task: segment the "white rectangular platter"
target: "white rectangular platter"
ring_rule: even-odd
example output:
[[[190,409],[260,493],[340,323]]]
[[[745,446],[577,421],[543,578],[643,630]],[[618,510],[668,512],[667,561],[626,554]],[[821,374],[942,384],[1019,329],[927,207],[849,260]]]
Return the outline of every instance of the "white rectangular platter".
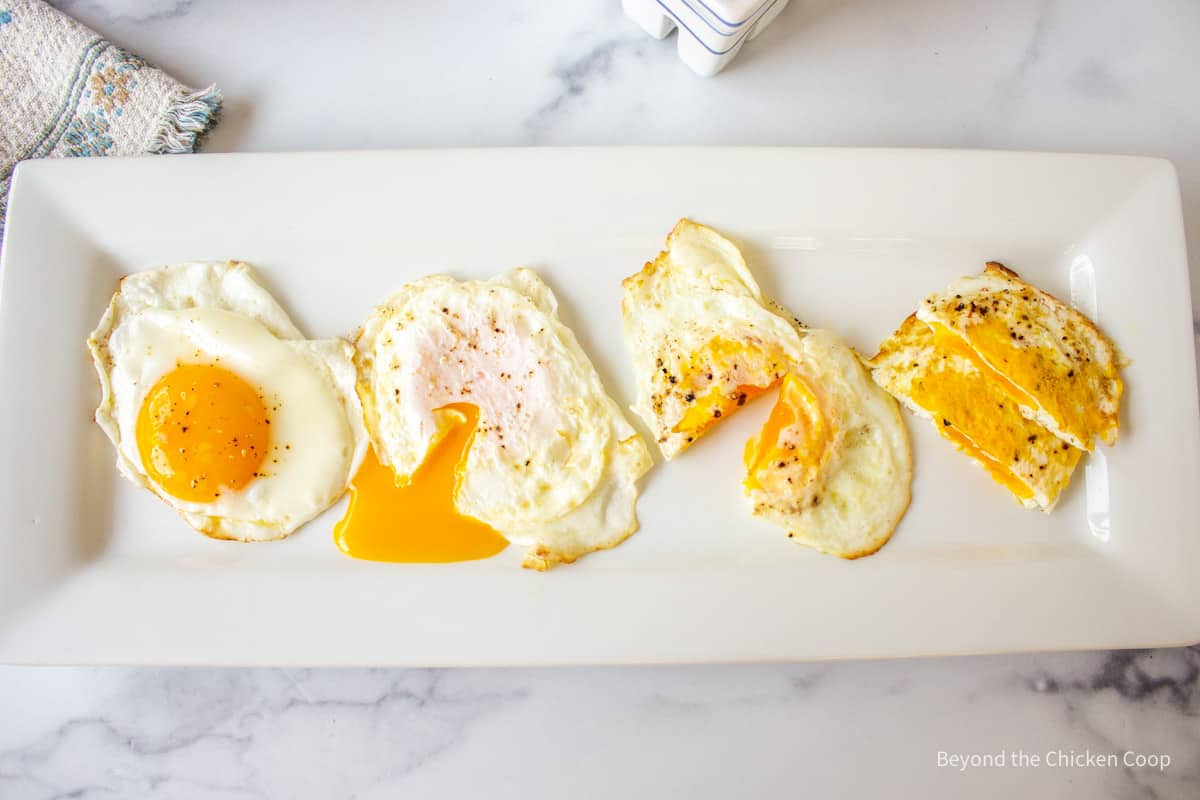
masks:
[[[921,655],[1180,644],[1200,641],[1200,442],[1188,277],[1177,177],[1169,162],[1143,158],[959,151],[605,148],[423,151],[60,160],[24,163],[17,169],[3,257],[0,307],[0,662],[334,665],[459,665],[732,661]],[[623,407],[634,397],[619,324],[620,280],[656,254],[675,221],[686,214],[739,240],[763,288],[810,325],[831,328],[867,354],[931,291],[996,259],[1093,315],[1129,357],[1121,442],[1086,461],[1053,515],[1025,510],[926,424],[904,413],[914,446],[913,504],[888,545],[876,556],[849,563],[795,546],[781,531],[751,518],[740,488],[742,444],[766,418],[769,400],[754,402],[675,462],[657,464],[643,482],[639,532],[621,546],[544,574],[521,570],[516,546],[487,561],[446,565],[389,565],[340,556],[330,536],[346,500],[284,542],[255,545],[211,541],[193,532],[160,501],[118,478],[110,445],[90,419],[99,390],[83,343],[122,274],[167,263],[227,259],[249,260],[308,336],[349,335],[378,301],[408,280],[432,273],[481,278],[520,264],[536,269],[558,294],[563,314]]]

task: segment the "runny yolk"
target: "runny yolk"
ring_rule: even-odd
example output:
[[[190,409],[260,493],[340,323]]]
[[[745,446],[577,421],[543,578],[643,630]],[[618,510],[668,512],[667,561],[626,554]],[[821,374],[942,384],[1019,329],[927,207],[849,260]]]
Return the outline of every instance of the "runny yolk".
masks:
[[[454,424],[442,439],[432,447],[419,467],[406,479],[396,476],[392,469],[381,464],[371,448],[351,484],[349,508],[334,530],[335,543],[343,553],[358,559],[390,562],[435,563],[474,560],[490,557],[506,548],[508,541],[485,523],[459,513],[455,505],[455,497],[462,480],[462,470],[479,418],[478,408],[472,404],[454,403],[437,410],[452,415]]]
[[[773,466],[785,467],[790,462],[797,459],[815,468],[819,465],[830,437],[830,432],[819,402],[809,385],[794,373],[789,373],[783,380],[778,399],[761,431],[747,442],[744,452],[744,460],[747,470],[746,484],[750,489],[761,488],[761,476]],[[782,442],[783,431],[793,430],[787,445]]]
[[[685,386],[690,385],[692,376],[706,374],[710,382],[715,374],[739,373],[751,380],[760,376],[764,381],[763,385],[739,384],[735,390],[723,390],[718,381],[702,395],[688,394],[693,398],[683,417],[673,430],[678,433],[686,433],[698,438],[710,427],[771,388],[777,383],[777,365],[784,359],[769,348],[765,349],[749,342],[716,336],[696,353],[683,377]]]
[[[738,385],[736,392],[724,393],[720,387],[715,387],[700,397],[688,408],[680,422],[675,427],[674,431],[688,433],[698,437],[722,418],[735,412],[747,402],[754,399],[768,390],[771,386]]]
[[[270,418],[261,394],[243,379],[227,369],[215,365],[196,364],[178,366],[152,386],[145,398],[136,421],[135,436],[142,462],[150,478],[168,494],[178,499],[193,502],[208,502],[220,496],[223,489],[239,490],[260,475],[260,468],[269,448]]]

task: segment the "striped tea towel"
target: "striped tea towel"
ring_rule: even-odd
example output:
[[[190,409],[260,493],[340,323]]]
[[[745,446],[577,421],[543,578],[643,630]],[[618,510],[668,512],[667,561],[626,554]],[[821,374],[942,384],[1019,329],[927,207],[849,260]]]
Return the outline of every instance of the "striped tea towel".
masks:
[[[192,152],[217,119],[222,96],[213,86],[197,92],[186,87],[138,57],[104,40],[91,30],[39,0],[0,0],[0,241],[13,169],[18,161],[31,158]]]

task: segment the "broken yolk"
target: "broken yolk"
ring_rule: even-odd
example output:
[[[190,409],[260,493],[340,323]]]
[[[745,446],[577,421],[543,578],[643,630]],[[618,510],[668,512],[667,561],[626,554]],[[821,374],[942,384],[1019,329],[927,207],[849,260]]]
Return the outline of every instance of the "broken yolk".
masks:
[[[761,432],[747,442],[744,452],[744,461],[747,468],[746,486],[751,489],[761,488],[763,476],[773,467],[783,468],[796,461],[804,461],[813,471],[819,467],[831,433],[817,397],[806,381],[792,372],[783,379],[778,400]],[[787,442],[782,441],[784,431],[791,431]]]
[[[723,417],[732,413],[747,402],[756,398],[772,387],[766,386],[739,385],[735,391],[730,393],[723,392],[720,387],[715,387],[707,393],[699,398],[689,407],[684,416],[674,430],[689,433],[697,437]]]
[[[692,359],[688,375],[707,374],[710,380],[714,374],[739,374],[739,363],[748,377],[762,371],[766,380],[765,385],[739,384],[731,391],[715,383],[705,394],[694,398],[681,420],[673,429],[676,433],[688,433],[697,438],[720,419],[735,412],[747,402],[756,398],[778,383],[776,368],[782,357],[776,357],[751,343],[718,336],[710,340]]]
[[[439,563],[482,559],[494,555],[507,547],[508,541],[486,524],[459,513],[455,505],[455,497],[462,480],[463,468],[479,417],[478,408],[472,404],[454,403],[437,410],[452,416],[454,423],[445,436],[432,447],[419,467],[407,478],[398,477],[391,468],[381,464],[371,447],[351,484],[349,509],[334,530],[335,542],[342,552],[354,558],[388,562]]]
[[[209,502],[220,496],[222,489],[239,490],[260,475],[259,469],[269,449],[270,418],[261,394],[238,375],[218,365],[180,365],[152,386],[145,397],[136,421],[135,435],[140,457],[149,477],[171,497],[190,502]]]

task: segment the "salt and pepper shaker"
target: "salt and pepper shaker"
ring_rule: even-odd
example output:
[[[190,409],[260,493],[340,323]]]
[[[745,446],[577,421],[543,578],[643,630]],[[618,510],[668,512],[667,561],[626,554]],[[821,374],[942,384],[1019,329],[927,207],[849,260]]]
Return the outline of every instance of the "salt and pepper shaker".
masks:
[[[766,28],[787,4],[789,0],[622,0],[624,11],[648,33],[658,39],[664,38],[674,30],[678,30],[678,50],[680,58],[699,75],[713,76],[733,59],[744,44]]]

